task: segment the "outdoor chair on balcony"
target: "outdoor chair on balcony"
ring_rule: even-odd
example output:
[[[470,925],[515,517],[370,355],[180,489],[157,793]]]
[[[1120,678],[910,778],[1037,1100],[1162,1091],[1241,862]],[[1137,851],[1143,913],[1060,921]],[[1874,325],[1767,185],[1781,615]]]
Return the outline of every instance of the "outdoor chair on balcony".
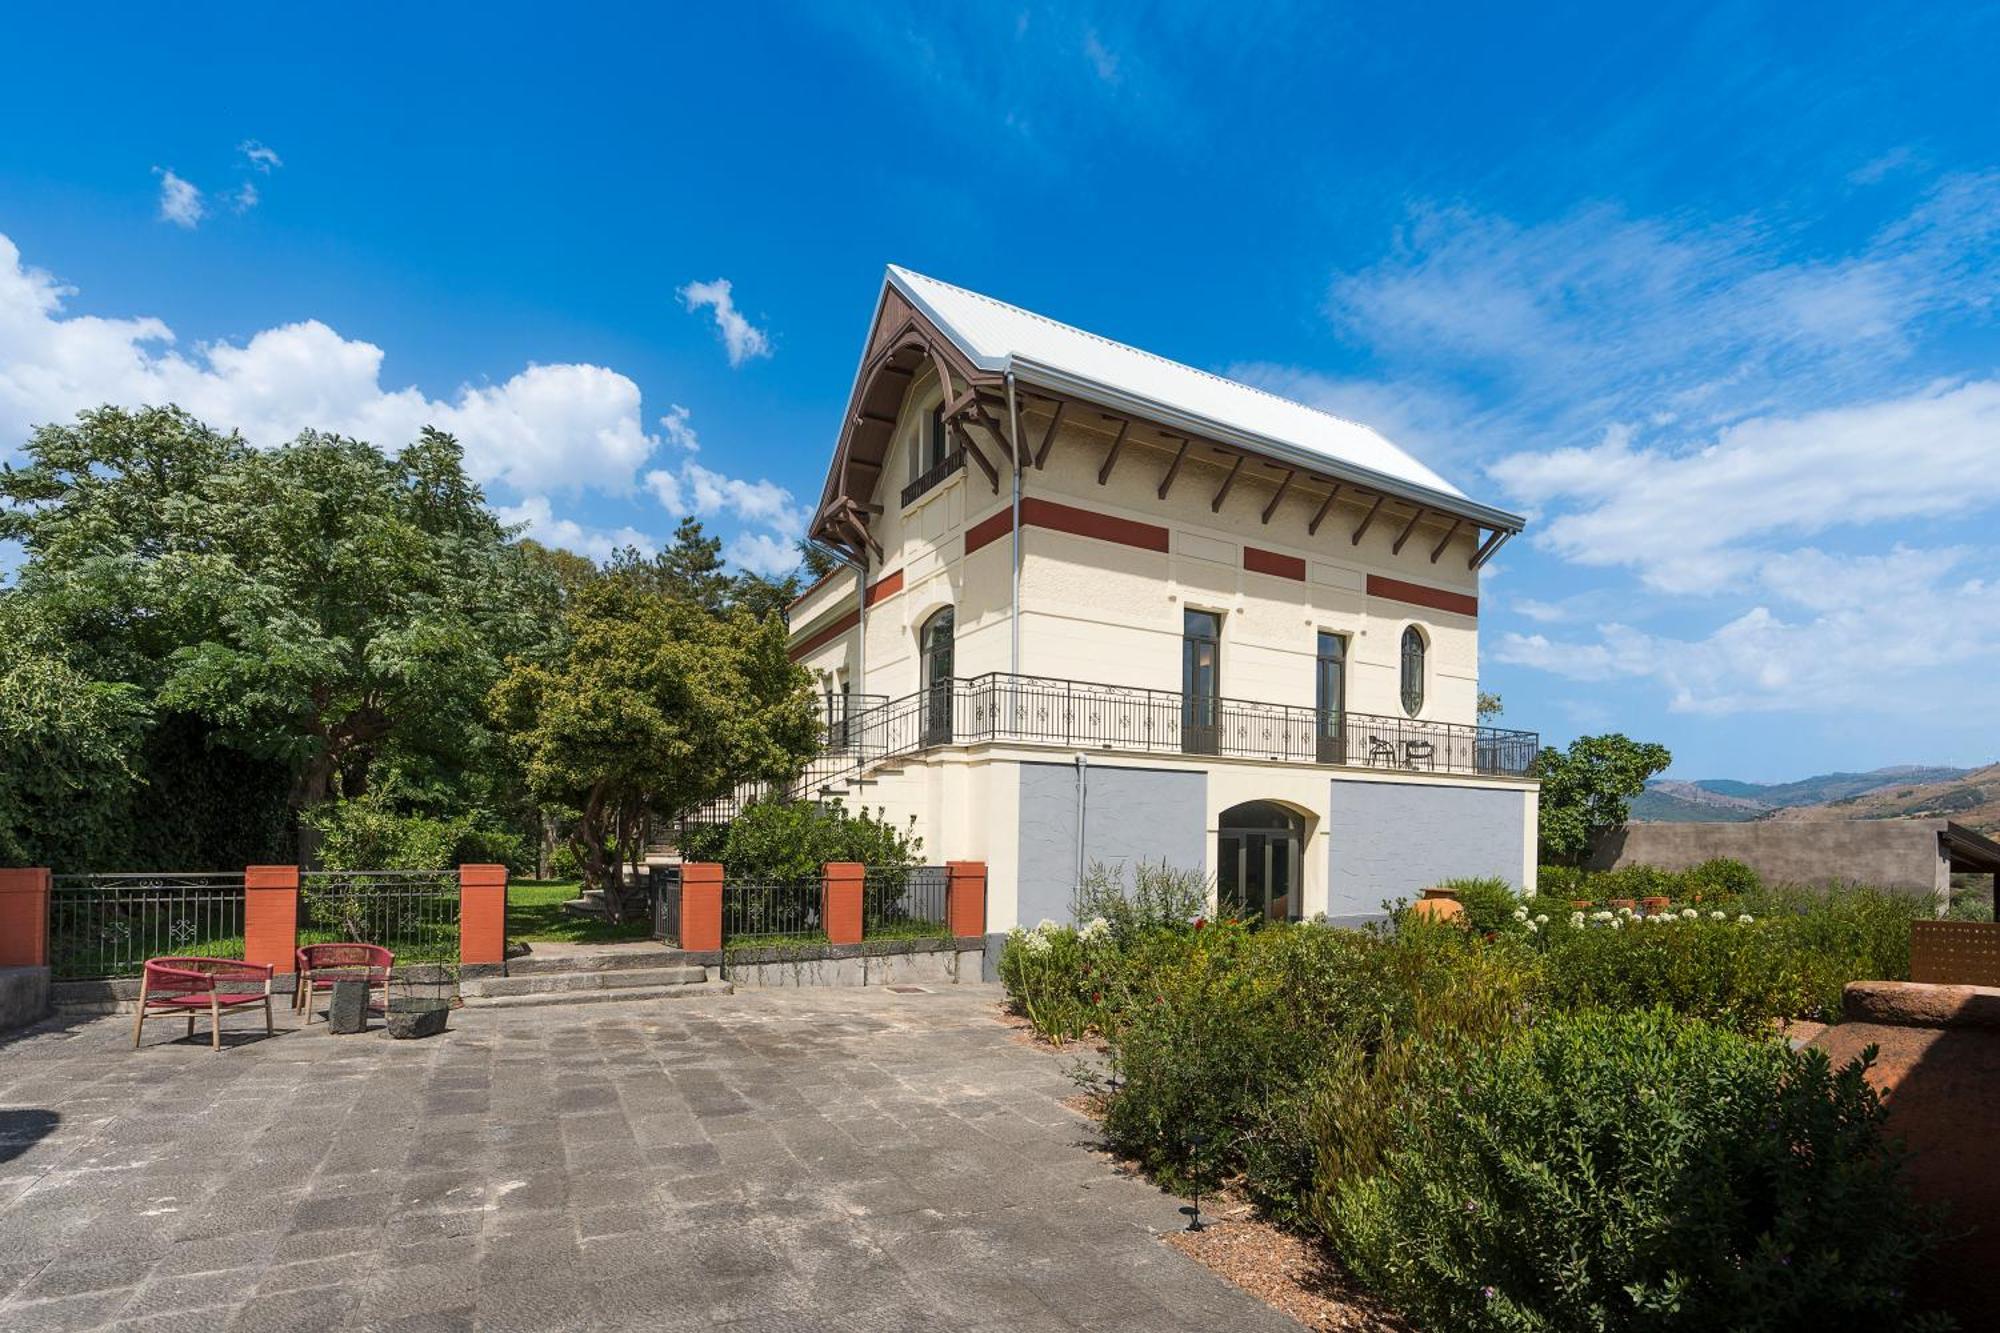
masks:
[[[1431,768],[1435,767],[1435,751],[1433,743],[1427,740],[1408,740],[1403,742],[1404,752],[1404,768],[1415,769],[1420,767]]]
[[[223,1012],[263,1004],[267,1036],[274,1032],[270,1008],[273,966],[236,960],[199,957],[166,957],[145,961],[134,1033],[134,1049],[139,1046],[146,1017],[184,1013],[188,1024],[187,1037],[193,1038],[197,1016],[205,1010],[211,1018],[213,1049],[221,1050],[220,1019]]]
[[[357,942],[301,945],[296,951],[293,1005],[295,1009],[304,1009],[307,1024],[312,1022],[312,1002],[315,991],[330,991],[337,982],[360,980],[380,989],[379,1007],[386,1013],[393,954],[387,947]]]
[[[1370,734],[1369,741],[1368,767],[1375,767],[1384,762],[1393,768],[1397,762],[1397,753],[1394,746],[1380,737]]]

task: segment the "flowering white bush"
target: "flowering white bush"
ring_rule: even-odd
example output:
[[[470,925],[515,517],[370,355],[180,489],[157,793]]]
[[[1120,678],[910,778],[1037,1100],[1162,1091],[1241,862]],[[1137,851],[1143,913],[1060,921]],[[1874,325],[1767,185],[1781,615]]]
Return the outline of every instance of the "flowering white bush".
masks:
[[[1689,907],[1682,910],[1680,914],[1683,919],[1689,920],[1693,920],[1697,919],[1699,914],[1696,909]]]
[[[1549,922],[1550,918],[1545,914],[1536,914],[1533,919],[1534,924],[1538,926],[1546,926]]]
[[[1710,912],[1710,920],[1717,922],[1723,922],[1726,918],[1726,914],[1718,909]]]
[[[1079,930],[1079,938],[1088,943],[1099,943],[1109,938],[1111,931],[1109,920],[1101,916],[1095,916]]]
[[[1586,920],[1585,914],[1580,910],[1574,910],[1570,915],[1569,921],[1572,928],[1582,928]]]
[[[1753,917],[1747,913],[1738,915],[1737,920],[1738,923],[1747,925],[1753,923]]]
[[[1513,920],[1525,922],[1529,919],[1529,913],[1527,907],[1523,906],[1515,909],[1513,913]]]

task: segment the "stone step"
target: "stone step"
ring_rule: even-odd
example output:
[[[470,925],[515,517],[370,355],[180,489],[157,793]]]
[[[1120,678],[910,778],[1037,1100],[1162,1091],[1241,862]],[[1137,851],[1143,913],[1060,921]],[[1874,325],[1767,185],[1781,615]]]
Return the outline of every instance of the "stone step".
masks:
[[[574,947],[574,952],[534,952],[508,960],[505,971],[508,977],[542,974],[579,973],[680,967],[692,965],[682,951],[654,943]]]
[[[574,990],[486,996],[467,996],[463,1006],[469,1009],[487,1009],[589,1004],[613,1002],[642,1002],[683,1000],[734,994],[734,987],[729,981],[704,981],[697,983],[658,985],[618,986],[592,990]]]
[[[664,967],[600,969],[548,972],[470,979],[461,983],[460,994],[468,998],[492,998],[533,994],[577,993],[607,990],[695,985],[707,981],[707,969],[697,964]]]

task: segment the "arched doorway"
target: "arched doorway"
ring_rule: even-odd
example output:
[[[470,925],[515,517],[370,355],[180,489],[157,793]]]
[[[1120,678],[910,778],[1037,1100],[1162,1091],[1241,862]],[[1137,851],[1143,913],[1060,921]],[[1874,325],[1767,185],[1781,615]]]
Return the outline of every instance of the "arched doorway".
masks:
[[[1218,823],[1217,893],[1223,911],[1270,920],[1297,920],[1301,915],[1305,819],[1280,803],[1255,800],[1223,811]]]
[[[923,715],[923,742],[927,745],[949,744],[953,736],[954,609],[945,606],[933,614],[923,625],[920,634],[922,685],[927,695]]]

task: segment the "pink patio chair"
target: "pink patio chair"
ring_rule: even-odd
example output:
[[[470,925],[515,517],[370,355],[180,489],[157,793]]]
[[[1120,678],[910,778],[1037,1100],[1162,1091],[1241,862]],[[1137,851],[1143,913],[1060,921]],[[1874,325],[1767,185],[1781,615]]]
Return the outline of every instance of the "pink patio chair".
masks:
[[[241,960],[198,957],[165,957],[145,961],[134,1035],[134,1048],[139,1046],[146,1017],[184,1012],[188,1021],[188,1037],[193,1038],[197,1014],[205,1009],[211,1017],[213,1049],[221,1050],[220,1023],[222,1011],[264,1005],[267,1036],[274,1032],[270,1002],[274,969],[270,964],[251,963]]]
[[[294,1009],[304,1009],[307,1024],[312,1021],[312,1000],[315,991],[329,991],[338,980],[361,980],[380,988],[380,1007],[386,1014],[393,953],[387,947],[357,942],[311,944],[298,947],[296,951]]]

